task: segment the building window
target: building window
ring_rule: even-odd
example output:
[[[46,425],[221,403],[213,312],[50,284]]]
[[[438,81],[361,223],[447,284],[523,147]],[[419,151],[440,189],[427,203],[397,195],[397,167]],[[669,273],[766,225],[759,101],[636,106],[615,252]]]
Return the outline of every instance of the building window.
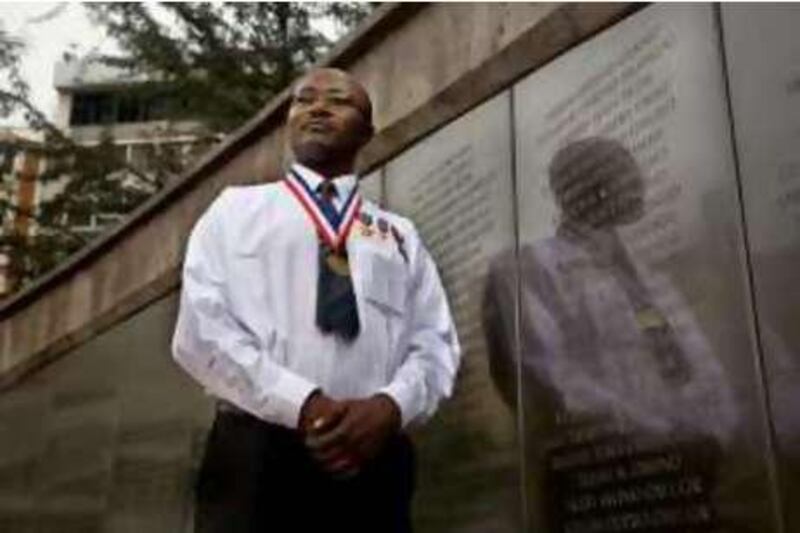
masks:
[[[181,111],[180,101],[166,93],[132,94],[129,89],[124,92],[107,91],[103,92],[80,92],[73,95],[70,119],[70,126],[97,125],[106,125],[120,123],[142,122],[172,118],[176,117]]]
[[[12,172],[14,159],[16,155],[16,148],[10,145],[0,144],[0,177],[4,176]]]
[[[143,120],[143,104],[142,99],[132,95],[121,95],[118,99],[118,122],[138,122]]]
[[[108,124],[113,123],[116,114],[115,103],[116,103],[112,93],[79,93],[74,95],[70,121],[70,125]]]

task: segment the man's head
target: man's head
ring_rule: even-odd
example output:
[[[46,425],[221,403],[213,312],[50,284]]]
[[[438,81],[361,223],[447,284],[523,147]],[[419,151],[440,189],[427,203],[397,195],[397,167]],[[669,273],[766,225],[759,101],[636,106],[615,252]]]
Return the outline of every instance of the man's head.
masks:
[[[644,181],[640,170],[631,153],[618,142],[607,138],[593,137],[571,143],[558,151],[551,161],[549,169],[550,185],[564,219],[598,229],[633,223],[641,218],[644,212]]]
[[[325,68],[312,70],[295,85],[287,122],[290,145],[297,161],[327,176],[351,172],[357,152],[371,139],[373,134],[371,102],[365,89],[346,72],[336,69]]]

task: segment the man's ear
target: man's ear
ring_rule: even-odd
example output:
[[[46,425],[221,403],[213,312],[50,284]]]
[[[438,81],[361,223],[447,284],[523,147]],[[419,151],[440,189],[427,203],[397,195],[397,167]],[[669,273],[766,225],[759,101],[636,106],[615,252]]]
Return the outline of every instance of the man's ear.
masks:
[[[361,138],[362,142],[361,143],[362,146],[366,145],[372,138],[375,133],[374,125],[370,122],[365,122],[363,129],[362,127]]]

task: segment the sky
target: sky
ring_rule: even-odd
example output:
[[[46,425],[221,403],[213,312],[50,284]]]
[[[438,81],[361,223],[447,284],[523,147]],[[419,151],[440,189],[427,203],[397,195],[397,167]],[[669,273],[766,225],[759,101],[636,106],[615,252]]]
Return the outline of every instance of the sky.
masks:
[[[79,55],[83,55],[95,49],[105,52],[113,52],[115,48],[113,41],[105,37],[103,29],[91,24],[83,6],[78,3],[55,2],[29,3],[4,3],[0,4],[0,20],[4,29],[17,38],[21,39],[26,45],[22,66],[23,73],[31,88],[33,102],[52,119],[56,104],[56,92],[53,86],[53,72],[55,63],[59,61],[65,51],[72,51]],[[0,126],[24,126],[23,121],[17,116],[9,119],[0,119]]]

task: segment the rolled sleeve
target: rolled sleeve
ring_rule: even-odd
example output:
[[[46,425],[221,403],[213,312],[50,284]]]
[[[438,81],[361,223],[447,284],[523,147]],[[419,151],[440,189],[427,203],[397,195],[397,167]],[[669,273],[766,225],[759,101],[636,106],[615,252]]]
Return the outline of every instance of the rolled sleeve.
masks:
[[[446,297],[435,264],[415,233],[408,232],[413,236],[414,249],[411,288],[409,298],[407,327],[408,331],[405,357],[390,383],[379,391],[393,398],[400,409],[403,427],[423,422],[433,415],[442,400],[451,396],[461,357],[461,349]]]

